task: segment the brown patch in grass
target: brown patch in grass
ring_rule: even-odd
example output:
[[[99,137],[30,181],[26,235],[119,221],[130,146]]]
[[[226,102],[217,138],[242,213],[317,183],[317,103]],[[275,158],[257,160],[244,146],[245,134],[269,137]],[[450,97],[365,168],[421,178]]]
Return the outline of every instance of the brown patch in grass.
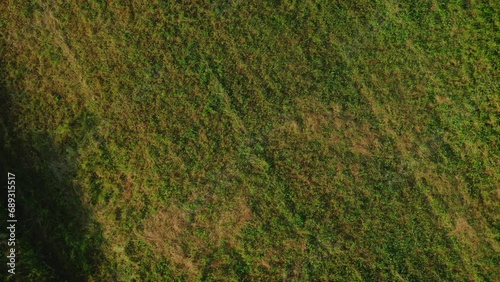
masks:
[[[438,6],[439,5],[435,2],[433,2],[430,7],[430,12],[435,12],[433,11],[437,10]]]
[[[299,124],[298,126],[297,122],[292,120],[293,121],[288,121],[284,123],[280,129],[284,132],[291,135],[294,134],[298,134],[300,131]]]
[[[355,178],[357,180],[361,179],[360,178],[360,165],[357,163],[355,164],[350,165],[350,170],[352,174]]]
[[[451,99],[449,97],[445,97],[437,95],[435,97],[437,104],[441,104],[450,105],[453,103]]]
[[[312,116],[307,116],[305,120],[305,125],[306,129],[310,130],[314,132],[318,131],[322,122],[321,118],[322,118],[321,116],[317,115],[310,115]]]
[[[400,152],[404,155],[408,155],[412,152],[416,142],[415,139],[415,135],[412,133],[404,133],[398,137],[396,141],[396,146]]]
[[[351,127],[348,127],[344,133],[344,137],[350,141],[351,146],[351,150],[355,153],[365,156],[370,156],[377,150],[380,145],[378,141],[379,135],[371,129],[370,125],[365,123],[361,127],[357,127],[354,122],[351,122]]]
[[[467,231],[471,229],[471,227],[466,219],[462,217],[461,217],[457,219],[455,225],[455,229],[451,232],[456,233],[462,233]]]
[[[129,174],[128,174],[124,177],[123,184],[123,196],[125,201],[131,200],[133,197],[133,180],[131,175]]]
[[[215,248],[219,248],[224,242],[228,243],[230,247],[237,248],[239,245],[239,235],[247,223],[252,217],[252,213],[245,197],[240,195],[232,201],[221,202],[218,209],[212,212],[204,209],[195,212],[194,218],[186,211],[176,206],[172,205],[159,211],[145,221],[143,236],[160,255],[168,258],[177,270],[179,272],[187,273],[190,280],[195,280],[200,273],[200,267],[201,263],[198,258],[208,257]],[[206,235],[201,237],[195,232],[203,230]],[[219,200],[211,199],[214,201],[219,202]]]
[[[356,140],[352,140],[351,143],[351,149],[356,153],[360,154],[364,156],[371,156],[371,153],[369,147],[369,141],[365,139],[360,139]]]
[[[46,7],[42,13],[35,17],[35,25],[43,27],[51,34],[54,45],[59,47],[67,61],[68,64],[73,73],[73,77],[77,80],[80,86],[82,91],[87,94],[92,92],[88,85],[83,77],[83,69],[81,65],[76,58],[74,53],[72,49],[68,46],[67,41],[59,26],[60,25],[58,21],[53,14],[49,7]]]
[[[222,212],[217,223],[214,227],[214,233],[218,244],[226,239],[230,246],[235,247],[239,247],[239,241],[238,239],[239,235],[246,224],[252,217],[252,213],[250,208],[245,198],[239,197],[234,201],[235,205],[230,206],[228,210]]]
[[[308,98],[299,98],[295,100],[298,111],[304,113],[303,117],[305,130],[314,133],[318,133],[325,128],[329,126],[329,122],[332,116],[332,110],[335,111],[340,110],[334,105],[328,109],[324,104],[319,101]]]
[[[468,244],[470,244],[471,249],[475,248],[474,247],[479,245],[479,238],[475,229],[469,224],[467,219],[463,217],[460,217],[456,219],[454,229],[447,235],[452,236],[457,236],[462,240]]]
[[[188,214],[183,210],[176,206],[172,205],[160,211],[154,216],[145,221],[143,236],[161,255],[168,257],[175,267],[181,269],[187,273],[191,279],[195,278],[199,272],[199,267],[190,255],[189,251],[182,248],[182,242],[187,240],[192,242],[193,236],[187,232],[190,226],[188,219]]]
[[[289,127],[290,131],[294,133],[295,133],[299,132],[299,127],[297,123],[298,122],[293,121],[291,123],[290,121]]]
[[[333,124],[336,129],[339,130],[344,126],[344,121],[343,123],[342,119],[338,118],[334,118],[333,120]]]

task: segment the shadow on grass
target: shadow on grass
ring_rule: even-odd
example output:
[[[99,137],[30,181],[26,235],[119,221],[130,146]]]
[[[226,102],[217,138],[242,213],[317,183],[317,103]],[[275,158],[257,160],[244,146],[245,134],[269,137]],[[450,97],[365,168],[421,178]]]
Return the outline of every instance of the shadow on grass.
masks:
[[[86,281],[90,275],[99,271],[99,266],[103,264],[101,245],[103,239],[101,227],[93,218],[90,210],[83,205],[81,189],[73,183],[77,165],[76,158],[71,156],[63,146],[56,145],[46,133],[39,133],[30,128],[18,129],[15,125],[18,117],[14,111],[13,91],[6,82],[2,65],[0,65],[0,133],[0,165],[2,196],[1,206],[5,207],[7,195],[7,172],[15,173],[16,179],[16,241],[16,268],[15,275],[8,275],[6,268],[0,274],[1,281]],[[2,254],[6,253],[9,247],[2,241]],[[8,211],[1,209],[5,211],[1,217],[4,224]],[[4,226],[1,232],[4,239],[7,235]]]

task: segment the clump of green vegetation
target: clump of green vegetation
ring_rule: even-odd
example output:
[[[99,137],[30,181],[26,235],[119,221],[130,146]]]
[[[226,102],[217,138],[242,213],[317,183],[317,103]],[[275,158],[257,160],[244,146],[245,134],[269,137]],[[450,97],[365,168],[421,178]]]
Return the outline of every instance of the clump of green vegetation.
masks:
[[[23,236],[19,237],[26,251],[25,270],[16,278],[41,280],[124,281],[202,280],[423,281],[500,281],[500,54],[500,6],[494,1],[337,1],[147,1],[72,1],[5,1],[0,8],[1,128],[2,164],[19,175]]]

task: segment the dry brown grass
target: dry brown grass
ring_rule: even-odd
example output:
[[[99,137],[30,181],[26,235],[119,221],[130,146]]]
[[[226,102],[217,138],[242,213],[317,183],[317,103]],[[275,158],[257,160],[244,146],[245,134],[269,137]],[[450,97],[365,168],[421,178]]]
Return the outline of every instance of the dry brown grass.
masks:
[[[469,232],[473,229],[472,228],[469,224],[466,218],[462,217],[460,217],[456,219],[454,230],[451,232],[454,234]]]
[[[235,199],[234,204],[231,204],[228,210],[222,211],[218,220],[218,221],[214,227],[215,240],[220,244],[223,240],[227,240],[231,247],[239,247],[239,242],[238,238],[241,232],[246,225],[252,218],[252,212],[247,202],[246,198],[240,196]]]
[[[200,263],[199,259],[209,255],[215,248],[219,248],[223,243],[227,243],[232,249],[240,247],[239,236],[245,226],[252,218],[252,213],[245,197],[239,195],[230,203],[220,203],[219,210],[215,211],[215,215],[205,214],[196,214],[193,220],[185,210],[177,206],[172,205],[161,210],[147,219],[144,225],[144,232],[141,236],[145,238],[159,254],[166,258],[180,271],[188,273],[190,282],[200,275]],[[207,237],[200,237],[194,233],[200,229],[205,230]],[[190,246],[186,247],[184,242],[189,242]]]
[[[188,273],[192,279],[199,274],[199,270],[197,264],[190,255],[189,251],[182,249],[182,242],[187,237],[191,239],[192,235],[186,234],[190,225],[187,212],[178,207],[171,205],[145,221],[143,236],[150,244],[164,256],[168,257],[175,265]]]
[[[450,236],[456,236],[466,247],[467,245],[467,250],[471,256],[473,258],[477,257],[478,251],[479,253],[478,247],[482,245],[480,244],[487,241],[487,238],[480,238],[478,230],[477,230],[470,225],[468,220],[464,217],[458,217],[455,221],[454,227],[452,231],[447,234]]]

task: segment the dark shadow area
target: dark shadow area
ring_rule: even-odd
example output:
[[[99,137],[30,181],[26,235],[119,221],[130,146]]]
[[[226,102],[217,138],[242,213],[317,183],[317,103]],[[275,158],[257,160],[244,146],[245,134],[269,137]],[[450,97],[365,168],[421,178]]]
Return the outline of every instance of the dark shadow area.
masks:
[[[78,164],[75,156],[70,156],[67,149],[60,145],[56,145],[47,133],[41,133],[29,128],[18,129],[16,125],[19,115],[16,111],[12,93],[20,93],[6,81],[4,65],[0,61],[0,178],[2,215],[0,217],[3,265],[0,277],[0,281],[87,281],[90,274],[95,274],[104,262],[101,247],[103,239],[101,227],[91,214],[90,210],[83,205],[81,188],[73,182]],[[6,220],[8,215],[6,208],[7,198],[7,172],[15,173],[16,180],[16,200],[15,215],[17,220],[16,227],[16,269],[14,275],[8,275],[6,267],[6,255],[10,247],[7,246]]]

